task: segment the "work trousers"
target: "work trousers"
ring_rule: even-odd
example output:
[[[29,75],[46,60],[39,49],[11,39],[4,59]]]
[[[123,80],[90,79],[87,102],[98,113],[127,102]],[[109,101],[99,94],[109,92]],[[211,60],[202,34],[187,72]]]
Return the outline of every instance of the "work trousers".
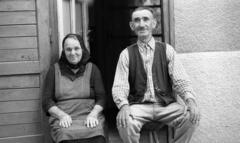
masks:
[[[198,123],[193,124],[190,120],[190,113],[188,110],[186,115],[184,115],[184,110],[186,107],[175,102],[170,104],[166,106],[164,106],[161,104],[157,103],[135,104],[131,105],[130,107],[131,113],[135,116],[134,120],[130,115],[129,119],[129,123],[127,127],[117,127],[120,135],[124,143],[139,143],[140,136],[140,132],[142,128],[142,127],[145,123],[154,121],[157,122],[161,122],[167,125],[175,128],[174,141],[174,143],[189,143],[190,140],[193,133],[198,125]]]

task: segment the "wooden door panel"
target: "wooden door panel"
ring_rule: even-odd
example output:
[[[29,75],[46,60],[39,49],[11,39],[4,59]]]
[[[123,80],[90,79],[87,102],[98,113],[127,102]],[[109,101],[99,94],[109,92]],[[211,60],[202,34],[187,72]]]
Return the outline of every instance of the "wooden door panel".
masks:
[[[32,111],[36,111],[41,110],[40,101],[41,100],[27,100],[23,101],[15,101],[1,102],[0,105],[0,113],[10,113],[21,112]]]
[[[9,37],[24,36],[37,36],[36,25],[12,25],[14,26],[10,25],[12,26],[0,26],[0,37]]]
[[[1,0],[0,3],[0,11],[20,11],[31,10],[35,10],[36,5],[35,4],[35,0]]]
[[[40,120],[42,120],[41,116],[41,112],[40,110],[38,111],[23,112],[17,113],[2,113],[0,117],[0,126],[2,125],[6,126],[5,125],[23,124],[30,123],[39,123],[43,122]],[[12,120],[9,120],[10,119]]]
[[[1,63],[0,61],[0,75],[8,75],[25,74],[33,74],[38,73],[40,72],[39,61],[25,61],[23,62],[3,62]],[[20,78],[21,80],[21,77],[17,77]],[[1,76],[0,78],[1,80]]]
[[[36,24],[36,15],[35,11],[25,11],[23,12],[8,12],[0,13],[0,17],[1,21],[0,20],[0,25],[13,24]]]
[[[26,124],[12,125],[0,126],[0,138],[10,137],[21,136],[41,134],[42,132],[42,127],[41,123],[33,123],[31,124]]]
[[[0,75],[0,143],[43,143],[44,137],[43,119],[42,115],[41,98],[43,91],[44,81],[50,62],[50,52],[49,27],[48,22],[49,18],[48,9],[48,0],[1,0],[0,3]]]
[[[3,143],[43,143],[43,135],[31,135],[27,136],[23,136],[20,138],[3,138],[1,139],[0,137],[0,142]]]
[[[17,101],[26,100],[35,99],[39,99],[41,98],[39,88],[25,88],[20,89],[10,89],[0,90],[0,101]]]
[[[0,55],[0,62],[7,62],[24,61],[34,61],[38,60],[38,50],[36,49],[19,49],[15,50],[1,50]]]
[[[18,75],[16,76],[1,76],[0,79],[0,89],[11,89],[22,88],[26,88],[39,87],[39,75]]]
[[[38,45],[37,41],[37,37],[12,37],[8,38],[0,38],[0,50],[5,49],[37,49]]]

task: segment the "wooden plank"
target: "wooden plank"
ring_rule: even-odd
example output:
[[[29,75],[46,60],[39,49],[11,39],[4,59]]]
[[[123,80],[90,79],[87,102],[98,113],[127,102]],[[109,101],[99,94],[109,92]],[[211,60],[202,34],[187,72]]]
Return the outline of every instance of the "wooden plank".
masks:
[[[14,137],[4,138],[0,138],[0,142],[3,143],[42,143],[43,137],[43,135],[33,135],[29,136],[20,136]]]
[[[25,61],[34,61],[38,60],[38,50],[36,49],[15,49],[17,50],[13,49],[15,50],[0,50],[0,62],[8,62]]]
[[[43,94],[43,90],[46,76],[46,74],[49,68],[51,60],[51,50],[50,45],[49,28],[50,28],[48,24],[49,22],[49,0],[36,0],[38,24],[37,25],[39,50],[40,64],[41,73],[40,76],[40,84],[41,82],[40,89],[41,95]],[[43,119],[43,129],[44,137],[43,142],[46,143],[51,143],[52,141],[49,124],[48,122],[48,118],[44,116]],[[53,0],[56,2],[59,2],[57,1]]]
[[[49,17],[50,17],[50,21],[49,21],[51,29],[51,40],[50,38],[51,42],[51,52],[50,50],[51,56],[51,62],[54,63],[58,61],[59,57],[59,48],[53,48],[55,47],[59,47],[58,36],[58,26],[57,9],[57,1],[55,0],[51,0],[49,1],[50,9],[49,7],[50,12]]]
[[[161,0],[162,10],[163,14],[162,15],[163,19],[162,17],[163,24],[162,22],[164,28],[163,29],[163,35],[164,33],[163,37],[163,40],[165,41],[162,41],[167,43],[170,44],[170,40],[169,35],[170,35],[169,26],[169,0]]]
[[[15,25],[13,26],[0,26],[0,37],[10,37],[25,36],[37,36],[36,25]]]
[[[170,37],[169,35],[170,39],[170,43],[174,48],[175,46],[175,37],[174,22],[174,0],[169,0],[169,25]]]
[[[36,87],[39,87],[39,75],[20,75],[18,76],[0,76],[0,89],[19,88]]]
[[[76,3],[75,0],[70,0],[70,22],[71,26],[70,27],[71,33],[76,33],[76,15],[75,17],[76,13],[76,9],[75,11],[76,4],[75,6]]]
[[[41,120],[41,111],[36,111],[34,112],[28,112],[16,113],[0,114],[0,125],[4,125],[19,124],[30,123],[34,123],[41,122],[42,118]]]
[[[14,11],[29,10],[35,10],[35,0],[1,0],[0,3],[0,11]]]
[[[89,19],[88,12],[88,6],[86,1],[83,1],[82,4],[82,10],[83,20],[82,18],[83,26],[83,39],[86,47],[89,52],[90,52],[90,49],[88,41],[88,29],[89,31],[88,26],[89,21],[88,17]]]
[[[0,126],[0,137],[9,137],[20,136],[29,135],[40,134],[42,131],[41,123],[34,123],[32,124],[26,124],[14,125]]]
[[[26,11],[22,12],[0,12],[0,25],[4,25],[19,24],[36,24],[36,16],[35,11]]]
[[[0,62],[7,62],[24,61],[34,61],[38,60],[38,50],[36,49],[15,49],[11,50],[1,50],[0,53]]]
[[[37,37],[16,37],[12,38],[0,38],[0,49],[26,49],[24,48],[29,49],[36,49],[38,45],[37,44]]]
[[[40,73],[39,65],[39,61],[28,61],[24,62],[6,62],[0,63],[0,75],[8,75],[25,74],[29,74]]]
[[[28,88],[26,89],[14,89],[4,90],[0,90],[0,101],[6,101],[23,100],[36,99],[40,99],[40,93],[39,88]]]
[[[18,112],[33,111],[37,111],[41,109],[40,104],[40,100],[28,100],[24,101],[14,101],[4,102],[0,102],[0,113],[9,113]]]

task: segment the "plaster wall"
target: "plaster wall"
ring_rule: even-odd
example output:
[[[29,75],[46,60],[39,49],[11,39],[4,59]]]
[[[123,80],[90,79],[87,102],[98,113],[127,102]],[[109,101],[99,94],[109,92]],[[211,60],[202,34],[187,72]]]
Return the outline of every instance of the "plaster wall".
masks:
[[[179,54],[179,55],[186,70],[190,77],[195,92],[198,105],[201,111],[202,118],[199,126],[193,136],[191,143],[240,143],[239,137],[240,137],[240,74],[240,51],[232,52],[205,52],[197,53]]]
[[[190,52],[213,51],[218,51],[239,50],[240,48],[240,0],[174,0],[174,12],[175,26],[175,30],[176,40],[175,38],[176,47],[179,52]]]
[[[191,143],[240,143],[240,72],[240,0],[174,0],[174,13],[175,47],[189,76],[192,81],[192,85],[195,90],[197,101],[202,114],[200,125],[197,129],[192,138]]]

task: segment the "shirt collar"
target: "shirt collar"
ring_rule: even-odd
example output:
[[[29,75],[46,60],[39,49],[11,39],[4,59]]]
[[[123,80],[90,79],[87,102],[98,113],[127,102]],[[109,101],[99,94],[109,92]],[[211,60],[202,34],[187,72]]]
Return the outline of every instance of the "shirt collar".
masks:
[[[155,39],[152,37],[148,43],[144,43],[139,40],[138,39],[137,43],[141,52],[142,51],[145,49],[146,49],[145,46],[146,45],[151,49],[149,50],[153,50],[154,52],[155,48]]]

